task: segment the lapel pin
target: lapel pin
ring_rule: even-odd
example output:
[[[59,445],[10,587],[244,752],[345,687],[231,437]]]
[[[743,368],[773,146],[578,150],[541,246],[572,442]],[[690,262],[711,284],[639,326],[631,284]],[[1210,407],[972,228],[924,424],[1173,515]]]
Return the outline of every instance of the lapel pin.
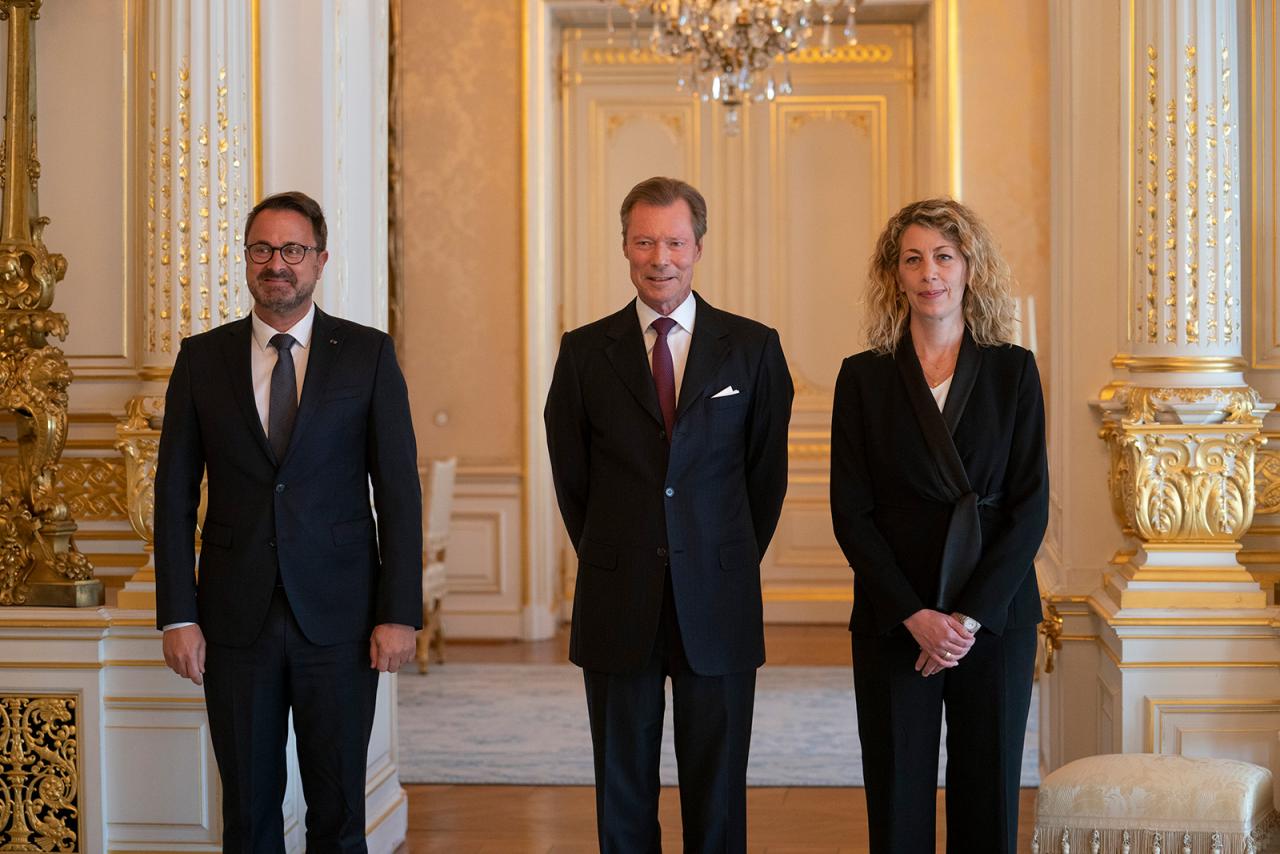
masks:
[[[335,338],[331,338],[330,340],[329,338],[329,343],[335,345],[339,343],[337,339]]]

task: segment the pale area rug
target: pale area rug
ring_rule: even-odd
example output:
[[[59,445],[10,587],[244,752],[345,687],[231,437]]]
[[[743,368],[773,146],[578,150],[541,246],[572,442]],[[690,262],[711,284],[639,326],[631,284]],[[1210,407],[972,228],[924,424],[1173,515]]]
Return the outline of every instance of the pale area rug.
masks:
[[[592,785],[594,776],[582,672],[573,665],[448,664],[432,666],[429,674],[403,673],[398,678],[399,769],[405,783]],[[758,675],[748,779],[750,786],[862,786],[861,760],[850,668],[839,667],[765,666]],[[1038,695],[1034,693],[1022,761],[1022,786],[1038,786]],[[668,683],[668,697],[661,770],[663,785],[677,784]],[[939,786],[944,781],[945,749],[940,746]]]

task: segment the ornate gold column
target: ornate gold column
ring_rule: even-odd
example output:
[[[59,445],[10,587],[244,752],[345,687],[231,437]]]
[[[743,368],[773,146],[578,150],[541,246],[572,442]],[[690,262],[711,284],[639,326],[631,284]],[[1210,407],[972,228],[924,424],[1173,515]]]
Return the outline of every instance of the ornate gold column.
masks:
[[[158,382],[167,380],[181,340],[245,315],[251,302],[244,284],[243,223],[253,203],[252,143],[254,70],[253,0],[158,0],[147,4],[146,68],[148,123],[146,143],[147,170],[144,280],[141,287],[143,378]],[[144,539],[148,562],[125,584],[116,603],[123,609],[155,608],[152,549],[153,477],[164,399],[145,395],[129,400],[126,419],[117,426],[117,448],[125,456],[129,515],[135,531]]]
[[[19,453],[17,482],[0,484],[0,605],[99,606],[103,600],[102,582],[92,579],[92,564],[73,546],[75,524],[57,488],[58,466],[66,439],[68,388],[72,376],[63,352],[47,341],[49,334],[64,339],[68,330],[65,315],[50,310],[56,283],[64,277],[68,263],[62,255],[48,252],[41,235],[49,220],[39,215],[37,197],[40,165],[37,154],[35,60],[32,28],[41,8],[41,0],[0,0],[0,20],[7,22],[7,78],[4,139],[0,154],[0,191],[4,192],[0,215],[0,397],[3,407],[15,415]]]
[[[1130,256],[1126,311],[1127,349],[1112,364],[1127,373],[1102,391],[1103,437],[1111,451],[1110,489],[1114,511],[1125,533],[1138,541],[1137,550],[1121,550],[1105,580],[1103,603],[1110,611],[1153,608],[1265,608],[1266,594],[1235,557],[1254,512],[1254,468],[1263,417],[1272,407],[1244,382],[1241,329],[1237,39],[1234,11],[1212,0],[1131,0],[1128,47],[1130,60],[1129,138]]]
[[[243,222],[253,203],[251,154],[253,70],[251,0],[156,0],[147,4],[147,197],[143,294],[143,376],[166,381],[181,339],[245,315],[251,302],[244,285]]]

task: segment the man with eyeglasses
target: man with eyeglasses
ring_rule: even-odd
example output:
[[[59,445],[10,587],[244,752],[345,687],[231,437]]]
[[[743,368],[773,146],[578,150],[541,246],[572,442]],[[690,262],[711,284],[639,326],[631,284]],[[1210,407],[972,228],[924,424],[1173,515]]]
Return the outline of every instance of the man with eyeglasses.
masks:
[[[227,852],[284,852],[282,806],[286,782],[285,746],[291,710],[304,795],[308,851],[365,852],[365,768],[379,671],[394,672],[414,655],[414,630],[421,627],[421,504],[415,441],[405,383],[386,333],[324,314],[313,303],[313,291],[327,260],[325,219],[318,204],[301,192],[285,192],[261,200],[248,215],[245,228],[247,284],[255,302],[250,316],[183,340],[169,383],[155,479],[155,539],[157,614],[166,662],[178,674],[203,687],[223,795],[223,850]],[[197,581],[193,544],[203,476],[208,480]]]

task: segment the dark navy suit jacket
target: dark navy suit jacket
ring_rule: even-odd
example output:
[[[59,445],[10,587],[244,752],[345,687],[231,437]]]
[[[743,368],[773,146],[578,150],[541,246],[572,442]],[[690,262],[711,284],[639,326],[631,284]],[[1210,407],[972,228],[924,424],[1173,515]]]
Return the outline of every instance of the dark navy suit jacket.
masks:
[[[701,676],[749,671],[764,663],[760,561],[775,530],[787,486],[787,437],[793,387],[776,331],[757,322],[713,308],[697,294],[696,321],[680,390],[674,432],[669,445],[634,301],[615,314],[564,335],[545,409],[545,423],[558,503],[579,559],[570,644],[570,660],[589,670],[618,673],[639,670],[650,658],[659,624],[668,561],[682,642],[690,667]],[[731,385],[739,394],[714,397]]]
[[[386,333],[327,315],[317,308],[297,419],[284,460],[275,460],[256,409],[251,378],[251,322],[249,317],[183,340],[169,383],[155,481],[155,543],[158,625],[197,621],[208,641],[231,646],[249,645],[262,627],[278,575],[300,628],[311,642],[325,645],[367,638],[375,624],[398,623],[421,628],[421,499],[415,442],[405,383]],[[208,473],[208,505],[201,536],[198,585],[195,572],[194,538],[201,479]],[[370,483],[378,513],[376,525],[370,502]]]

